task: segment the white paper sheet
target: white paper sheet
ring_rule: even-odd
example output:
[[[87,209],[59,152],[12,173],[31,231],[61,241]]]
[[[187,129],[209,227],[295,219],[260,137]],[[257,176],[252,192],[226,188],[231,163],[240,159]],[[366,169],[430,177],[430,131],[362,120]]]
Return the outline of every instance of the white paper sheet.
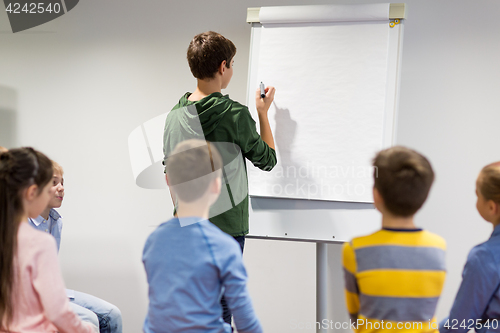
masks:
[[[258,68],[258,81],[276,87],[275,102],[269,111],[269,118],[277,146],[278,164],[273,171],[267,173],[248,165],[250,195],[277,197],[342,201],[372,202],[372,173],[371,160],[376,152],[383,147],[384,116],[386,93],[389,25],[386,22],[378,22],[266,25],[261,28]],[[250,111],[255,110],[254,104],[249,102]],[[256,87],[249,87],[249,92],[255,91]]]

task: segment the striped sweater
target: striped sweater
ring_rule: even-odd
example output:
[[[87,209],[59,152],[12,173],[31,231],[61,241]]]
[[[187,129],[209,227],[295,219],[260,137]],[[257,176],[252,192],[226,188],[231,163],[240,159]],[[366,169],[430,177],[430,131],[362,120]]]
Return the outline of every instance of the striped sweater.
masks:
[[[345,283],[346,306],[353,322],[357,322],[355,332],[359,333],[403,330],[407,332],[436,332],[436,321],[434,317],[435,309],[445,281],[445,254],[446,246],[445,242],[441,237],[429,232],[419,229],[404,230],[394,229],[383,229],[370,235],[355,238],[350,242],[343,245],[343,264]]]

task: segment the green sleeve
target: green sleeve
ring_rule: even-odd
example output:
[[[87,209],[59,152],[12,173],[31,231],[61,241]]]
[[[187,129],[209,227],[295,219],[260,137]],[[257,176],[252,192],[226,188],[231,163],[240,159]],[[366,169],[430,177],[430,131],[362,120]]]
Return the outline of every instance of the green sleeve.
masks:
[[[241,149],[244,157],[251,161],[253,165],[265,171],[270,171],[277,164],[277,159],[275,150],[268,146],[268,144],[263,141],[261,137],[257,132],[256,127],[256,123],[251,116],[248,108],[244,107],[240,110],[237,125],[238,141],[237,143]]]

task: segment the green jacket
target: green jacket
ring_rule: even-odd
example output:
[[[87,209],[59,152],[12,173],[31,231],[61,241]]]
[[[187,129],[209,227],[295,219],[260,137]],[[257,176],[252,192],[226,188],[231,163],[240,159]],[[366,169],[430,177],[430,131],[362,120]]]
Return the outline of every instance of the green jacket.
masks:
[[[248,219],[249,221],[248,182],[245,158],[252,162],[254,166],[269,172],[277,163],[276,152],[265,143],[257,132],[255,123],[247,107],[220,93],[214,93],[196,102],[187,100],[191,93],[186,93],[167,115],[164,132],[164,150],[165,160],[179,142],[193,138],[204,139],[214,143],[221,154],[224,165],[223,182],[225,188],[218,200],[211,208],[210,221],[222,230],[232,236],[240,236],[248,234],[249,230]]]

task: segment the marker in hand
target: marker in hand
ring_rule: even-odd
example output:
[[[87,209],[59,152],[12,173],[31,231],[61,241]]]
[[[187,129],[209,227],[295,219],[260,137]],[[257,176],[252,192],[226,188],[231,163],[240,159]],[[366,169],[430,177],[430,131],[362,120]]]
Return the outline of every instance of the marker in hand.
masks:
[[[255,91],[255,105],[259,116],[264,114],[267,118],[267,113],[270,107],[273,102],[275,94],[275,88],[272,86],[264,87],[264,83],[263,85],[262,81]]]
[[[262,81],[260,84],[260,94],[261,98],[265,98],[266,96],[265,91],[265,87]]]

